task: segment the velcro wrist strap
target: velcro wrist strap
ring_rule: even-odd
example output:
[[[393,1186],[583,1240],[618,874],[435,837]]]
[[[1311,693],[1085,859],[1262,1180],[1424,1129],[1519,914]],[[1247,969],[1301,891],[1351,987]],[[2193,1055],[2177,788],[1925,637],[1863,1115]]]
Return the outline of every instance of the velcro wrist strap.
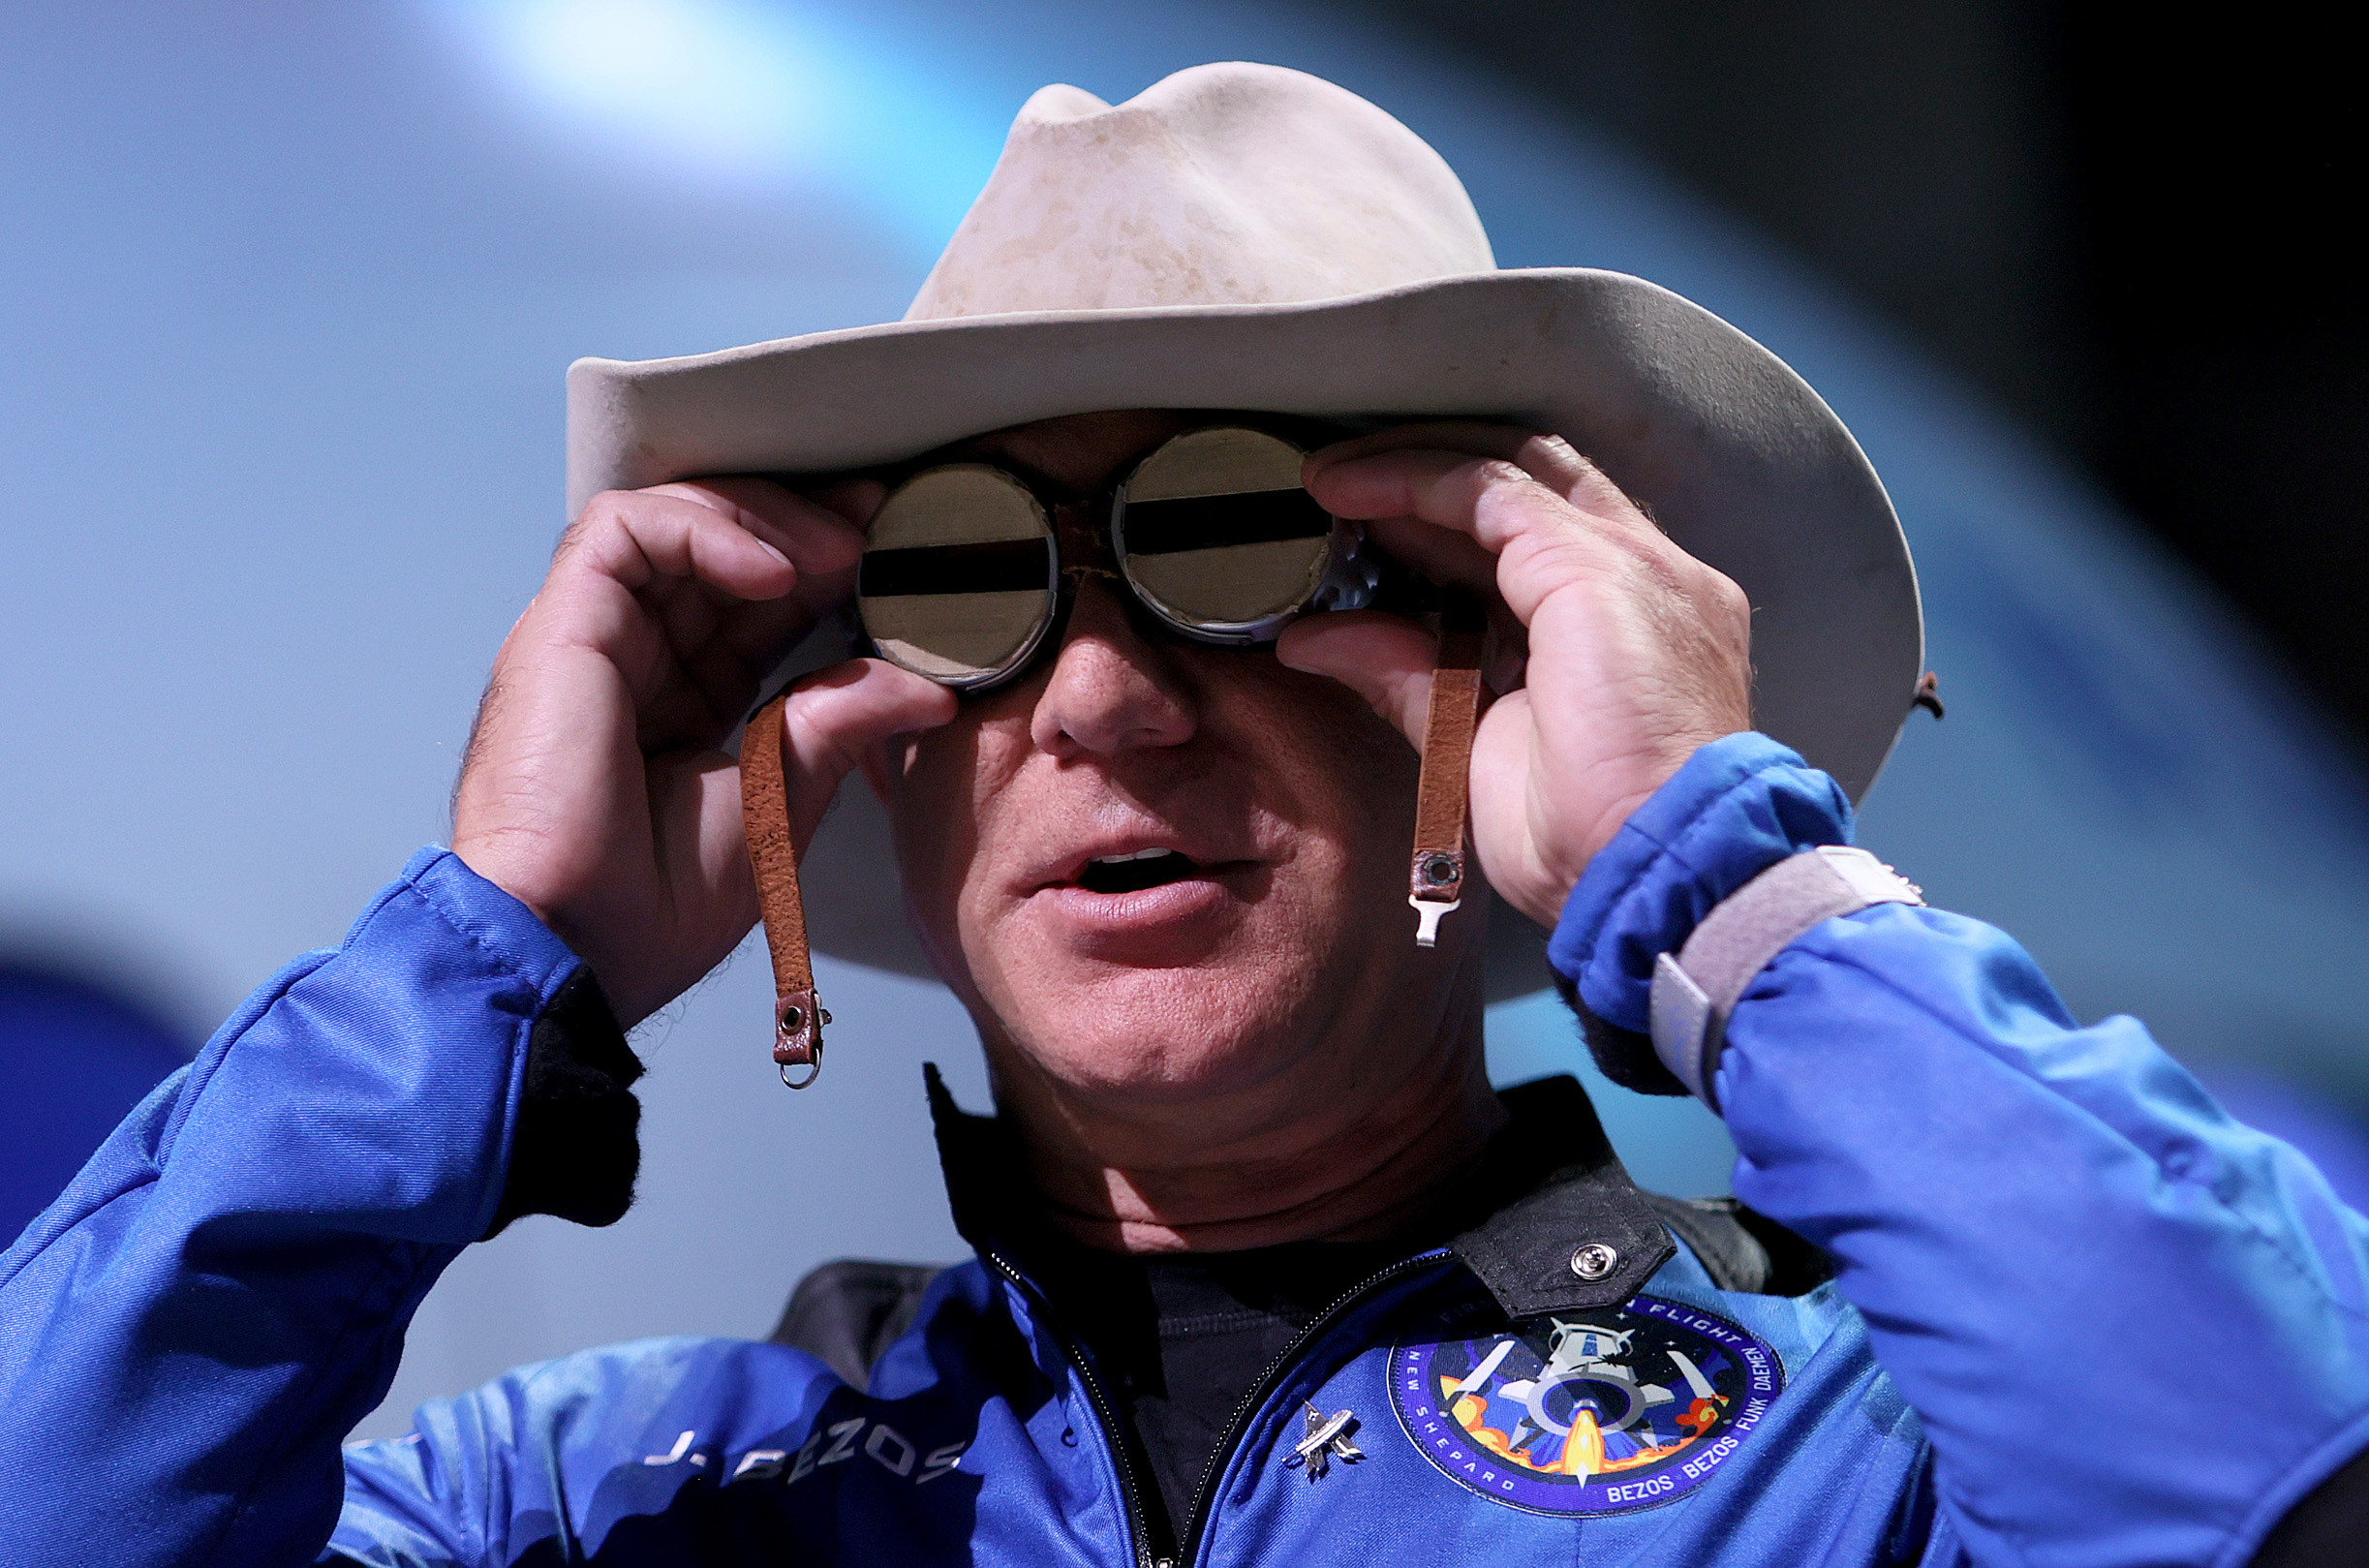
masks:
[[[1666,1067],[1716,1112],[1714,1082],[1729,1014],[1752,979],[1790,944],[1823,921],[1884,903],[1923,905],[1922,891],[1862,848],[1825,846],[1796,854],[1768,869],[1719,904],[1699,923],[1677,955],[1659,954],[1650,988],[1650,1030],[1655,1052]]]

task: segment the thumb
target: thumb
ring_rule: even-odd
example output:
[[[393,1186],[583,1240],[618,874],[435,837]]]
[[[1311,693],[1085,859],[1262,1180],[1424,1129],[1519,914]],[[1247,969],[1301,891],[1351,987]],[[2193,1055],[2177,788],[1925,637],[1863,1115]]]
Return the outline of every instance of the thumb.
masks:
[[[953,691],[878,659],[859,659],[819,671],[794,687],[784,710],[785,775],[792,831],[802,854],[846,775],[856,766],[867,750],[892,735],[938,726],[954,719],[959,703]]]
[[[1420,751],[1423,743],[1437,645],[1435,637],[1422,627],[1398,616],[1372,611],[1345,611],[1308,617],[1287,628],[1276,645],[1277,659],[1289,667],[1338,680],[1359,693]]]

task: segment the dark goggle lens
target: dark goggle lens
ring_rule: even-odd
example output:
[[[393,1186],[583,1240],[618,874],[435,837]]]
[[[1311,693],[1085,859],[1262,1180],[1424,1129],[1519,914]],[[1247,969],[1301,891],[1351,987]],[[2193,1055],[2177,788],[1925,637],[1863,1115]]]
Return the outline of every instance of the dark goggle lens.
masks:
[[[1262,641],[1316,597],[1335,562],[1336,522],[1300,484],[1304,452],[1279,437],[1242,427],[1216,427],[1179,435],[1144,460],[1118,494],[1113,523],[1114,549],[1130,586],[1153,610],[1187,631],[1222,641]]]
[[[1053,620],[1058,577],[1053,534],[1042,506],[1019,480],[990,466],[968,464],[927,470],[908,480],[885,500],[870,525],[858,575],[857,608],[866,630],[882,658],[945,685],[966,688],[998,681],[1027,661]]]

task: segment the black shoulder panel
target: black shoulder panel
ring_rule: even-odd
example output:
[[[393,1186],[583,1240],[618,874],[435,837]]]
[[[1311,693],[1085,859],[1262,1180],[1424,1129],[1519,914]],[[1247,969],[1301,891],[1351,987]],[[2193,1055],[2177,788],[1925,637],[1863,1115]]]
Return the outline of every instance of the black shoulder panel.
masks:
[[[870,1370],[879,1355],[913,1326],[924,1292],[944,1267],[841,1258],[818,1266],[799,1281],[768,1341],[814,1353],[858,1392],[868,1388]]]
[[[2283,1519],[2251,1560],[2251,1568],[2306,1568],[2359,1560],[2364,1537],[2369,1537],[2369,1451],[2349,1461],[2302,1498]]]
[[[1831,1262],[1814,1245],[1733,1198],[1682,1199],[1647,1192],[1645,1200],[1696,1255],[1720,1289],[1743,1293],[1793,1296],[1803,1294],[1832,1276]]]

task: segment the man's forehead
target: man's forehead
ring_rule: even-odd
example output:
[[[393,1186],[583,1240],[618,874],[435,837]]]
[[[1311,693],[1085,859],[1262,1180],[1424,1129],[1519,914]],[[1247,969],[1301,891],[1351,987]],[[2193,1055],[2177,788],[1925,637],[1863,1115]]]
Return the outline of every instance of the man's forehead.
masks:
[[[1196,420],[1180,411],[1135,410],[1101,412],[1057,417],[981,434],[954,446],[946,455],[957,460],[983,460],[1024,471],[1075,490],[1092,490],[1115,478],[1120,471]]]

